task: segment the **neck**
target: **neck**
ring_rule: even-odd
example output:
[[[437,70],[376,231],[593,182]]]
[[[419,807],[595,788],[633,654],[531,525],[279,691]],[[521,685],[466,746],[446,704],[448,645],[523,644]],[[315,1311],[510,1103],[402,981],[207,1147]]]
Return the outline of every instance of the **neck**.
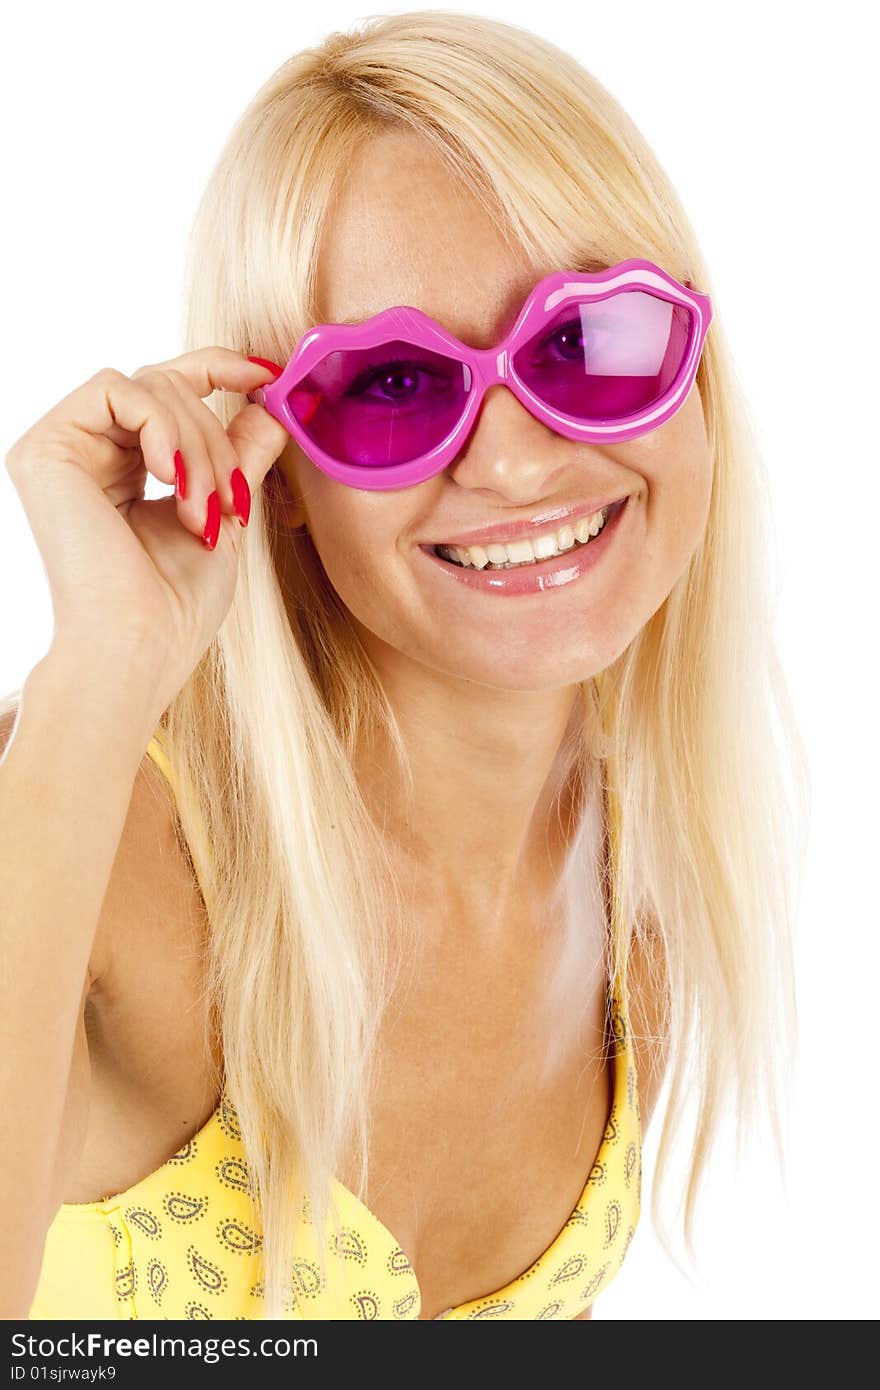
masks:
[[[558,892],[576,826],[578,779],[572,774],[581,714],[579,686],[539,692],[506,691],[454,679],[420,667],[418,681],[404,679],[398,664],[378,672],[395,714],[412,773],[411,791],[382,732],[372,746],[360,748],[356,771],[362,791],[387,838],[404,883],[425,902],[434,902],[445,923],[458,922],[463,932],[495,938],[509,922],[542,912]]]

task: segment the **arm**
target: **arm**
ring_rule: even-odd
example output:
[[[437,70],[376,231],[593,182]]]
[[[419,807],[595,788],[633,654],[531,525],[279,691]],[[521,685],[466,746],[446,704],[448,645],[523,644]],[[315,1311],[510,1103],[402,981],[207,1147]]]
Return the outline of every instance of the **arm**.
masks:
[[[26,1318],[39,1275],[47,1230],[84,1141],[90,1078],[83,1012],[93,978],[96,930],[143,750],[150,736],[150,711],[135,678],[119,667],[104,670],[78,652],[50,650],[26,679],[16,726],[3,729],[9,741],[0,760],[0,1139],[3,1239],[0,1254],[0,1318]]]

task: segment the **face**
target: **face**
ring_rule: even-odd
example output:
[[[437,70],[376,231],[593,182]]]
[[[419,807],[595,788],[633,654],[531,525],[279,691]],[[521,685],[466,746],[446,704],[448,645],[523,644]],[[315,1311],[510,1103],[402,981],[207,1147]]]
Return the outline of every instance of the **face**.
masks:
[[[700,396],[695,383],[684,406],[659,428],[632,441],[598,446],[567,440],[533,418],[504,385],[489,389],[466,446],[445,472],[412,487],[388,491],[360,491],[326,476],[291,441],[281,461],[292,490],[284,516],[291,527],[305,523],[329,579],[347,608],[367,650],[381,670],[428,667],[451,678],[512,690],[547,690],[587,680],[616,660],[667,596],[701,540],[708,512],[712,466]],[[531,263],[507,248],[484,211],[453,179],[428,148],[409,133],[392,132],[370,140],[354,162],[337,198],[318,262],[319,322],[361,319],[400,303],[420,308],[474,348],[488,349],[508,331],[538,278],[561,267]],[[625,507],[606,534],[571,552],[573,580],[515,594],[464,582],[421,549],[487,526],[550,516],[538,534],[557,530],[559,512],[598,500],[626,499]],[[594,562],[580,572],[580,562],[594,546]]]

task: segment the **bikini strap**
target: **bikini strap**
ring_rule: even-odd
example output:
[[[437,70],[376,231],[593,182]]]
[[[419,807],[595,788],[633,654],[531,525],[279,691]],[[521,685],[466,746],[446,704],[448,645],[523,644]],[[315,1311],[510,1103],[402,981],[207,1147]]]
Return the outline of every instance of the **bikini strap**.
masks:
[[[619,854],[622,820],[622,815],[614,778],[612,761],[607,758],[605,763],[606,775],[604,780],[606,817],[608,830],[608,891],[611,934],[616,950],[623,946],[623,924],[620,919],[619,903],[615,892],[619,865]],[[627,993],[626,969],[628,952],[624,949],[619,951],[619,966],[615,963],[615,987],[620,990],[624,1007],[626,1007]]]
[[[145,751],[159,767],[166,779],[172,787],[174,785],[170,762],[161,746],[155,737],[150,739]]]
[[[149,742],[145,751],[160,769],[169,785],[175,805],[177,800],[176,781],[168,756],[155,736]],[[205,888],[206,877],[190,843],[183,835],[181,825],[180,832],[183,847],[189,860],[195,879],[209,915],[212,916],[212,902]],[[210,845],[207,850],[208,854],[212,854]]]

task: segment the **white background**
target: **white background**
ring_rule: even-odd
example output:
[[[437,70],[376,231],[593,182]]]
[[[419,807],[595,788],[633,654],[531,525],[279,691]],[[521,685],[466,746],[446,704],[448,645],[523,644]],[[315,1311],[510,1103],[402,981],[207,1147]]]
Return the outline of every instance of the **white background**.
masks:
[[[683,199],[712,269],[716,296],[772,475],[785,570],[777,631],[812,761],[814,805],[811,846],[798,927],[799,992],[802,1036],[787,1189],[776,1179],[769,1139],[757,1136],[737,1173],[726,1134],[700,1209],[698,1282],[691,1284],[668,1261],[651,1230],[648,1203],[658,1125],[646,1134],[643,1220],[623,1269],[595,1306],[595,1319],[866,1319],[877,1315],[877,1088],[875,1039],[878,913],[871,873],[877,858],[877,383],[877,221],[870,194],[876,189],[877,83],[867,31],[874,4],[704,3],[676,0],[540,6],[485,1],[474,10],[497,15],[565,46],[619,99],[645,133]],[[262,82],[287,55],[373,11],[324,2],[318,23],[304,20],[290,2],[148,5],[83,3],[7,8],[0,62],[4,215],[0,222],[4,333],[0,342],[2,452],[60,397],[105,364],[126,372],[179,353],[181,258],[194,205],[229,128]],[[0,691],[17,686],[46,649],[53,629],[40,558],[5,470],[0,471]],[[167,491],[150,478],[149,496]]]

